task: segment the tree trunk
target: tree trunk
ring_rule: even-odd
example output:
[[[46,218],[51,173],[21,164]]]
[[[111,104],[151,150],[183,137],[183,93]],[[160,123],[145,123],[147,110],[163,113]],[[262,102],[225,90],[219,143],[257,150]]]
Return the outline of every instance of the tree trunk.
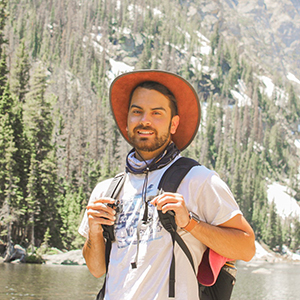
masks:
[[[35,238],[34,225],[34,212],[32,212],[31,219],[32,228],[31,233],[31,245],[32,253],[34,253]]]

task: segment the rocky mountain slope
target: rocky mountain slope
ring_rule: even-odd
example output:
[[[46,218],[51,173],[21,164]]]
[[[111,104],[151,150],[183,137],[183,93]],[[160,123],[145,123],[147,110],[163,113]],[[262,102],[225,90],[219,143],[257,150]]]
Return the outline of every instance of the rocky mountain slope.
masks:
[[[239,41],[239,52],[247,55],[254,65],[260,68],[263,66],[267,71],[274,72],[284,80],[289,73],[294,73],[299,79],[300,75],[300,0],[255,0],[251,1],[239,0],[218,0],[212,1],[204,0],[187,1],[190,18],[195,18],[200,15],[203,20],[202,24],[208,32],[212,32],[215,24],[219,24],[220,31],[226,39],[234,38]]]

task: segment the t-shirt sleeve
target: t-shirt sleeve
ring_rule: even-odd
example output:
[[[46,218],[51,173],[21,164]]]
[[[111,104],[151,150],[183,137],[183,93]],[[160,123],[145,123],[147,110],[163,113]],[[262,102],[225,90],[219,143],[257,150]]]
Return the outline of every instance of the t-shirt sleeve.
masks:
[[[187,205],[188,209],[198,214],[201,220],[212,225],[219,225],[229,220],[238,214],[242,214],[236,201],[235,200],[233,195],[226,183],[221,179],[217,173],[202,166],[194,167],[187,175],[182,182],[178,191],[184,195],[188,201]]]
[[[199,201],[202,202],[203,212],[207,222],[211,224],[216,226],[221,224],[229,220],[238,214],[242,214],[236,201],[235,200],[233,195],[226,183],[221,179],[217,173],[213,172],[207,177],[203,185],[203,188],[200,195]]]
[[[106,191],[107,190],[112,179],[107,179],[109,180],[106,180],[97,184],[92,193],[90,197],[89,202],[90,203],[99,198],[104,196]],[[85,211],[84,216],[78,230],[79,234],[86,238],[88,237],[89,226],[88,221],[87,211]]]

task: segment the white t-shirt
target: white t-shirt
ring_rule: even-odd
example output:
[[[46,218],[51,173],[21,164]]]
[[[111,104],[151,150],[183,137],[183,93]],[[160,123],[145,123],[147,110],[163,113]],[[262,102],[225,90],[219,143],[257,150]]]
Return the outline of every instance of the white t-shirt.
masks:
[[[164,300],[168,299],[169,281],[169,271],[172,255],[172,242],[170,233],[165,230],[159,221],[157,210],[153,205],[149,204],[148,209],[148,223],[142,226],[140,232],[138,257],[136,269],[132,269],[131,264],[135,259],[137,251],[137,221],[143,217],[144,207],[142,200],[142,190],[145,178],[144,174],[139,175],[127,173],[124,186],[119,195],[121,210],[118,214],[115,226],[116,242],[113,242],[110,257],[110,262],[107,277],[105,299],[114,300]],[[188,210],[197,214],[202,221],[215,225],[222,224],[241,212],[229,188],[219,177],[216,173],[203,166],[195,166],[185,177],[178,188],[177,192],[183,195]],[[198,285],[196,277],[188,259],[179,246],[175,242],[175,295],[173,299],[182,300],[198,299]],[[179,228],[178,232],[189,248],[193,258],[195,266],[199,265],[206,247],[191,234]],[[159,181],[169,165],[161,169],[148,173],[147,197],[156,195]],[[99,183],[95,188],[90,198],[90,202],[104,195],[112,179]],[[87,237],[88,233],[88,221],[86,213],[79,229],[80,234]]]

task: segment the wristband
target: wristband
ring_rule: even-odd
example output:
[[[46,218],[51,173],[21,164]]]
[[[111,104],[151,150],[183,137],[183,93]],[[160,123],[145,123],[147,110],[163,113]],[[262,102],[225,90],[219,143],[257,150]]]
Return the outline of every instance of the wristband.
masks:
[[[184,227],[181,228],[185,230],[185,231],[190,232],[195,226],[199,224],[200,220],[197,215],[192,212],[189,212],[189,216],[190,220],[188,224]]]

